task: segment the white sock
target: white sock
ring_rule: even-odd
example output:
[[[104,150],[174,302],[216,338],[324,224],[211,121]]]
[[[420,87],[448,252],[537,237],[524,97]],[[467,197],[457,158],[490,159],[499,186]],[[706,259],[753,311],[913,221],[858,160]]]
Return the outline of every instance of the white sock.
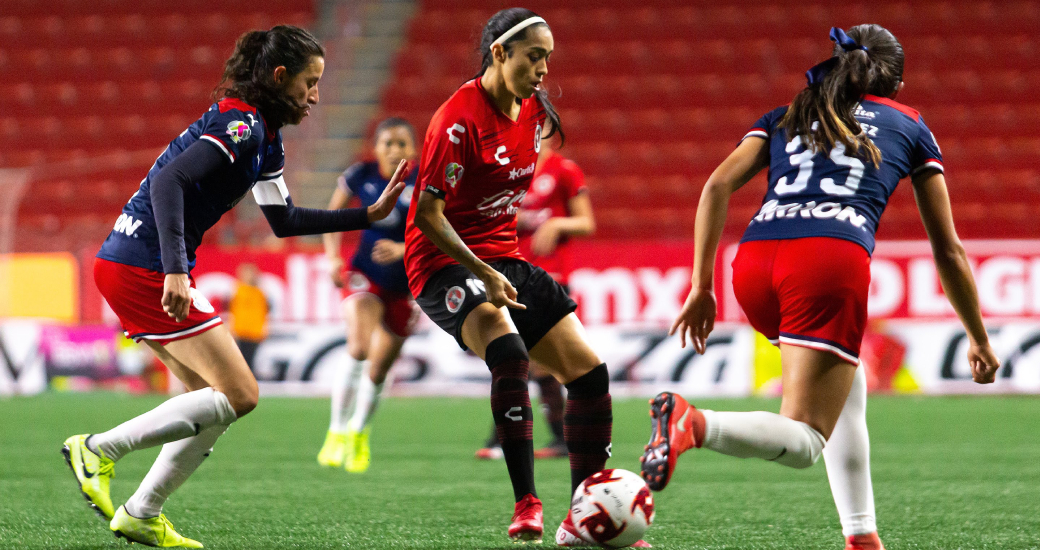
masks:
[[[110,460],[117,461],[129,452],[163,444],[198,435],[201,431],[218,424],[229,425],[237,419],[236,413],[223,393],[208,387],[171,398],[157,407],[106,432],[92,435],[88,440],[92,450],[100,449]]]
[[[366,373],[359,382],[354,412],[347,427],[351,430],[357,432],[364,430],[372,414],[376,409],[384,384],[374,384]]]
[[[161,512],[164,504],[170,495],[186,481],[212,451],[213,445],[229,426],[224,424],[218,424],[203,430],[197,435],[165,444],[153,465],[137,490],[125,505],[127,512],[132,516],[140,518],[149,518],[158,516]]]
[[[839,513],[844,536],[876,532],[875,506],[871,480],[869,454],[869,437],[866,419],[867,385],[863,363],[857,369],[851,390],[833,432],[823,453],[831,489]]]
[[[337,366],[332,380],[331,397],[331,415],[329,431],[335,433],[346,433],[346,421],[348,417],[348,411],[355,405],[357,389],[359,381],[367,371],[366,367],[367,361],[351,359],[349,364]]]
[[[753,412],[720,412],[704,410],[706,425],[704,447],[724,454],[741,458],[757,457],[794,468],[806,468],[817,462],[826,441],[821,434],[807,424],[773,413],[761,411]]]

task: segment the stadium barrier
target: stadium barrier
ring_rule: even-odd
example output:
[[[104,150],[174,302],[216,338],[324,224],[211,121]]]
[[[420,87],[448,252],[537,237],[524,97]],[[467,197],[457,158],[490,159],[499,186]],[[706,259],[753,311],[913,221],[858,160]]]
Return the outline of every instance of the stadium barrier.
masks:
[[[779,353],[746,325],[729,286],[728,266],[737,248],[731,244],[720,253],[717,286],[720,320],[703,357],[683,348],[666,332],[689,290],[691,243],[604,243],[574,243],[570,263],[583,266],[571,271],[570,286],[594,347],[611,368],[616,395],[648,395],[666,388],[697,396],[736,396],[779,392]],[[861,354],[868,367],[870,388],[875,391],[942,393],[994,392],[1003,393],[1040,393],[1040,241],[966,241],[993,343],[1005,366],[994,385],[980,386],[971,383],[966,357],[967,338],[942,293],[927,241],[880,241],[873,258],[870,297],[871,321]],[[260,285],[273,304],[269,338],[259,347],[254,365],[264,393],[323,394],[333,365],[346,360],[338,292],[329,278],[324,254],[220,249],[208,246],[198,253],[202,260],[194,272],[199,289],[214,303],[226,303],[236,284],[233,273],[240,262],[253,262],[261,269]],[[123,380],[117,386],[138,389],[161,386],[148,359],[109,328],[108,344],[100,345],[85,336],[50,328],[65,325],[17,322],[0,325],[0,361],[0,394],[41,390],[40,379],[62,387],[92,387],[77,379]],[[395,368],[395,393],[422,395],[444,394],[485,395],[489,376],[481,360],[460,350],[453,340],[422,316],[415,335],[405,345],[400,363]],[[113,327],[114,319],[98,296],[88,296],[91,285],[84,281],[82,318]],[[75,363],[103,349],[119,349],[110,356],[126,358],[98,360],[93,368]],[[48,331],[33,352],[26,326]],[[124,379],[144,373],[147,382],[134,385]]]

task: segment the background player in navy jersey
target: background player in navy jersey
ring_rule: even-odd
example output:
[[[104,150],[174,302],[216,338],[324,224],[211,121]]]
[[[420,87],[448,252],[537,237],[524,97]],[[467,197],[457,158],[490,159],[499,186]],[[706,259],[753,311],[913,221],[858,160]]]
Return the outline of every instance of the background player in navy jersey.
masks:
[[[533,476],[532,411],[527,388],[529,359],[536,359],[567,386],[565,426],[573,489],[590,475],[602,469],[610,453],[612,418],[608,370],[586,341],[581,323],[573,313],[576,306],[559,283],[523,259],[517,245],[516,214],[533,177],[544,128],[552,124],[550,135],[559,130],[559,117],[539,84],[548,72],[548,59],[553,50],[553,37],[546,22],[528,9],[512,8],[494,14],[483,29],[480,48],[483,58],[479,76],[466,83],[435,113],[427,132],[407,225],[405,262],[411,290],[425,313],[460,344],[485,360],[492,374],[491,406],[516,500],[509,536],[515,540],[541,540],[543,530],[542,505],[536,494]],[[557,541],[569,545],[583,542],[573,534],[569,513],[557,532]]]
[[[553,139],[547,138],[542,142],[532,183],[526,194],[518,214],[517,230],[521,254],[535,265],[543,269],[566,289],[570,268],[569,242],[571,237],[590,235],[596,230],[591,201],[588,195],[583,172],[576,163],[556,152]],[[544,447],[534,451],[535,459],[568,456],[563,430],[564,405],[565,401],[562,384],[533,361],[531,374],[539,388],[541,407],[552,432],[552,440]],[[484,447],[477,450],[476,457],[482,459],[501,459],[503,455],[496,431],[494,427]]]
[[[189,391],[104,433],[76,435],[66,440],[63,452],[91,506],[110,522],[110,529],[119,536],[148,545],[202,547],[199,542],[180,536],[161,513],[164,502],[199,466],[228,426],[257,406],[258,384],[231,336],[206,300],[195,290],[190,273],[202,235],[251,190],[277,237],[366,228],[391,213],[403,188],[406,166],[403,162],[378,202],[371,207],[330,211],[299,208],[293,204],[282,177],[284,158],[280,128],[301,122],[318,100],[318,84],[324,69],[324,49],[310,33],[292,26],[277,26],[268,31],[251,31],[239,38],[216,93],[220,98],[203,116],[171,142],[133,195],[97,256],[93,270],[99,290],[119,318],[128,338],[144,341]],[[135,494],[115,511],[108,490],[116,461],[132,451],[163,445],[161,452]]]
[[[893,100],[903,86],[903,48],[891,33],[878,25],[860,25],[849,30],[831,29],[835,56],[807,71],[808,85],[790,104],[764,115],[729,157],[716,169],[703,190],[696,220],[696,245],[691,292],[672,329],[702,353],[717,314],[712,272],[730,195],[764,168],[769,168],[769,187],[760,210],[746,230],[733,263],[733,289],[752,326],[780,347],[783,370],[783,398],[780,412],[720,412],[695,409],[680,396],[664,392],[651,401],[652,435],[643,458],[642,473],[654,490],[663,490],[673,473],[678,455],[691,448],[705,447],[730,456],[760,458],[796,468],[808,468],[823,454],[848,549],[882,549],[876,530],[869,466],[869,442],[866,424],[866,381],[857,356],[866,322],[870,259],[877,225],[888,198],[900,180],[909,175],[944,289],[965,328],[970,342],[968,357],[974,381],[991,384],[999,367],[981,318],[973,276],[953,224],[939,147],[918,112]]]
[[[403,260],[405,224],[415,176],[409,176],[405,191],[388,217],[364,231],[349,266],[345,266],[340,250],[341,236],[337,233],[326,234],[323,238],[334,284],[344,290],[343,313],[347,329],[347,348],[353,364],[338,365],[332,382],[331,418],[326,440],[318,456],[318,463],[331,467],[344,467],[348,471],[358,473],[366,471],[370,462],[369,432],[368,423],[377,405],[386,378],[417,318],[418,310],[410,294]],[[365,207],[378,202],[401,160],[412,160],[416,154],[414,130],[408,122],[400,118],[388,118],[377,126],[374,133],[375,162],[357,163],[348,168],[339,179],[329,205],[333,209],[346,207],[353,196],[357,196]],[[348,421],[344,417],[352,407],[353,411]]]

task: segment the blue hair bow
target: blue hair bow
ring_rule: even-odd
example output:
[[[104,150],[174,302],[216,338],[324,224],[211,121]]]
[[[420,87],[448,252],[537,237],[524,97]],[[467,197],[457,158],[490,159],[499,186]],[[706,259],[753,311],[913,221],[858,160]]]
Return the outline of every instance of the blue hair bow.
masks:
[[[839,63],[839,56],[834,56],[808,69],[806,73],[807,82],[810,87],[821,83],[828,73]],[[847,35],[843,29],[836,27],[832,27],[829,35],[831,40],[841,47],[846,52],[857,50],[868,51],[867,47],[860,44],[854,39]]]

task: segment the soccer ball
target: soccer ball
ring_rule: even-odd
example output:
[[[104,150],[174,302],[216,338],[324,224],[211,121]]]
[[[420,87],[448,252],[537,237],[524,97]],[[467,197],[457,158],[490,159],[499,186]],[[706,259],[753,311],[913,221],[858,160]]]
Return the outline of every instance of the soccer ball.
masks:
[[[580,536],[588,541],[612,548],[626,547],[640,540],[654,519],[654,504],[650,489],[639,475],[623,469],[606,469],[590,476],[577,488],[573,496],[571,506],[572,521]]]

